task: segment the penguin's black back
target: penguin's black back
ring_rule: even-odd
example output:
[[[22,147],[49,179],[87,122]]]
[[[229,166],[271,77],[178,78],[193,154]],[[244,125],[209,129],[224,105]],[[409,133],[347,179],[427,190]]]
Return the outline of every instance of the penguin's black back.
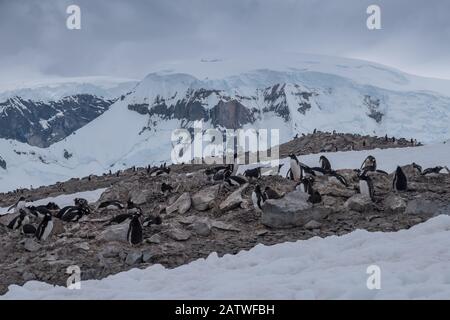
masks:
[[[135,245],[139,244],[142,242],[143,238],[142,226],[138,216],[135,215],[130,222],[128,231],[127,238],[130,244]]]
[[[407,179],[401,167],[397,167],[397,168],[394,180],[394,189],[398,190],[399,191],[406,191],[407,189]]]

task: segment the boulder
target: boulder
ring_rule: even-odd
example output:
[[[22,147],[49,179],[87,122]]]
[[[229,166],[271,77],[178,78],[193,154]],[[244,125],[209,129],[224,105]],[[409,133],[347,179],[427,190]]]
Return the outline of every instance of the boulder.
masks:
[[[24,245],[25,250],[29,251],[30,252],[35,252],[41,249],[42,246],[33,239],[29,238],[25,240]]]
[[[18,213],[12,213],[8,214],[2,215],[0,217],[0,224],[6,226],[15,218],[20,214]]]
[[[230,231],[240,232],[240,229],[230,224],[220,221],[212,221],[211,226],[212,224],[212,227],[216,228],[221,230]]]
[[[167,236],[177,241],[184,241],[188,240],[191,236],[190,232],[177,228],[173,228],[166,231]]]
[[[137,189],[132,189],[129,194],[129,199],[130,197],[131,201],[137,205],[142,205],[146,203],[147,203],[148,198],[152,195],[152,192],[150,190],[144,189],[145,190]]]
[[[358,193],[349,198],[344,204],[344,207],[358,212],[364,212],[373,209],[374,205],[372,201],[368,196],[364,195]]]
[[[396,213],[401,213],[405,211],[407,204],[405,200],[399,196],[394,194],[392,194],[385,198],[384,203],[385,210],[389,212]]]
[[[309,222],[305,224],[305,228],[309,230],[318,229],[320,228],[322,224],[314,220],[313,220],[309,221]]]
[[[146,242],[155,244],[159,244],[161,241],[161,236],[159,234],[155,234],[150,237],[151,238],[146,239]]]
[[[408,203],[405,210],[405,214],[414,215],[435,215],[440,209],[442,205],[441,202],[434,200],[426,199],[422,197],[411,200]]]
[[[127,235],[129,224],[127,223],[121,223],[123,224],[112,225],[107,227],[98,235],[98,239],[100,240],[109,241],[120,241],[127,242]]]
[[[225,211],[231,210],[236,208],[240,206],[243,201],[242,194],[243,191],[248,187],[248,183],[247,183],[243,185],[243,186],[236,190],[227,197],[219,206],[220,210]]]
[[[183,214],[187,212],[190,208],[192,203],[190,195],[186,192],[181,195],[174,203],[166,208],[166,213],[169,214],[173,212],[178,211],[178,213]]]
[[[138,251],[132,251],[128,253],[125,260],[125,263],[129,265],[134,265],[139,263],[142,262],[142,258],[143,256],[142,252]]]
[[[265,202],[262,207],[262,219],[261,221],[264,225],[275,228],[287,228],[297,226],[302,226],[312,219],[320,219],[322,216],[322,210],[318,208],[313,208],[312,204],[308,202],[309,195],[301,191],[297,190],[286,194],[282,199],[270,199]]]
[[[220,187],[220,185],[215,185],[210,187],[203,189],[192,196],[192,205],[194,209],[200,211],[204,211],[209,209],[212,208]]]
[[[201,236],[209,236],[211,232],[211,224],[208,219],[204,219],[196,221],[190,226],[195,233]]]

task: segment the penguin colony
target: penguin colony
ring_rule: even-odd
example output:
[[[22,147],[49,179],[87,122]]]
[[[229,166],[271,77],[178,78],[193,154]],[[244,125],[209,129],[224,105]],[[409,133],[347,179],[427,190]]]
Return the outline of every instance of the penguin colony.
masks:
[[[53,202],[39,206],[27,205],[26,199],[22,196],[8,211],[14,210],[17,215],[6,227],[15,230],[19,230],[24,236],[33,236],[39,241],[47,240],[53,229],[54,219],[59,219],[65,223],[76,222],[92,213],[92,208],[86,200],[81,198],[74,199],[74,205],[60,208]],[[271,174],[278,175],[283,164],[273,168],[259,167],[245,170],[242,175],[237,174],[238,169],[236,164],[210,167],[203,171],[209,181],[220,182],[227,188],[239,187],[250,182],[256,182],[250,197],[255,211],[262,212],[264,203],[269,200],[281,198],[285,196],[270,185],[263,186],[259,182],[263,175]],[[333,169],[330,161],[323,154],[319,158],[319,167],[310,167],[300,161],[296,154],[289,154],[289,167],[285,178],[298,182],[295,189],[308,194],[308,203],[317,204],[322,203],[322,195],[313,187],[317,176],[327,176],[331,179],[335,179],[344,189],[349,187],[346,178]],[[94,209],[101,212],[105,210],[124,211],[112,218],[104,225],[123,224],[128,224],[127,239],[130,245],[139,245],[143,240],[143,228],[163,223],[161,217],[151,215],[144,217],[142,210],[129,199],[126,203],[116,200],[109,200],[101,203]],[[359,192],[374,201],[375,193],[373,182],[371,177],[374,172],[385,175],[389,174],[378,169],[375,157],[369,155],[362,163],[359,169],[355,169],[359,185]],[[401,167],[397,166],[392,182],[392,192],[405,192],[409,191],[407,178]],[[412,166],[421,176],[435,175],[440,173],[444,170],[450,174],[449,168],[442,166],[424,169],[419,165],[412,162]],[[149,177],[153,177],[170,174],[171,169],[164,163],[158,167],[148,167],[146,171]],[[161,192],[165,197],[176,191],[170,184],[163,182],[160,187]]]

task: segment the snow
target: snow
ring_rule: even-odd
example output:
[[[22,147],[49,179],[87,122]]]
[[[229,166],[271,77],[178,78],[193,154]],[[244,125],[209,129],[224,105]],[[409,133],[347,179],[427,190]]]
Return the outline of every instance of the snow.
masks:
[[[22,286],[12,285],[2,299],[234,299],[449,299],[450,293],[450,216],[440,215],[410,229],[393,233],[371,232],[358,230],[343,236],[331,236],[323,239],[316,237],[307,240],[266,246],[260,244],[248,251],[242,251],[235,255],[226,255],[220,258],[214,253],[203,259],[172,269],[166,269],[160,265],[154,265],[143,270],[134,269],[99,280],[82,281],[80,290],[72,290],[35,281],[31,281]],[[380,289],[368,290],[367,283],[369,276],[367,269],[371,266],[378,266],[380,270]]]
[[[75,198],[84,198],[90,203],[98,201],[101,195],[107,188],[101,188],[91,191],[87,191],[79,192],[71,194],[64,194],[54,197],[50,197],[29,202],[27,202],[27,206],[34,206],[45,205],[49,203],[49,202],[53,202],[57,204],[61,208],[69,205],[73,205]],[[0,208],[0,216],[6,214],[8,209],[9,208]]]

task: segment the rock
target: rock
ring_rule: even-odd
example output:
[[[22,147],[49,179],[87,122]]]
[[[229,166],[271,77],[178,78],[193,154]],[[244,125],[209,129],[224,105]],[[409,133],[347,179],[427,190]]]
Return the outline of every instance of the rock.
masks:
[[[166,231],[166,233],[169,237],[177,241],[184,241],[188,240],[191,236],[190,232],[177,228],[173,228]]]
[[[30,252],[35,252],[41,249],[42,246],[33,239],[29,238],[25,240],[24,245],[25,250],[29,251]]]
[[[275,228],[283,228],[303,225],[312,219],[313,213],[312,204],[307,201],[309,195],[300,191],[294,191],[287,194],[282,199],[271,199],[266,201],[263,205],[262,210],[263,212],[261,221],[264,225]]]
[[[65,230],[63,222],[59,219],[52,218],[53,224],[53,228],[51,234],[52,235],[57,235],[61,234],[65,232]]]
[[[262,236],[268,233],[268,230],[264,229],[260,230],[259,229],[256,233],[257,236]]]
[[[19,215],[19,213],[15,214],[16,213],[12,213],[8,214],[2,215],[0,217],[0,224],[6,226],[15,218]]]
[[[240,232],[240,229],[237,228],[230,224],[225,223],[221,221],[213,221],[212,223],[212,227],[223,230],[228,231],[233,231]]]
[[[144,250],[142,254],[142,261],[145,263],[149,261],[150,261],[153,256],[153,252],[150,250]]]
[[[36,279],[36,275],[35,274],[31,272],[25,271],[22,275],[22,277],[25,282],[29,281],[34,280]]]
[[[243,185],[243,186],[236,190],[227,197],[219,206],[220,210],[225,211],[231,210],[236,208],[239,207],[242,202],[243,202],[242,193],[248,186],[248,183],[247,183]]]
[[[190,195],[186,192],[181,195],[174,203],[166,208],[166,213],[169,214],[173,212],[178,211],[178,213],[183,214],[187,212],[190,208],[192,203]]]
[[[130,191],[129,196],[132,202],[136,204],[137,205],[141,205],[145,204],[152,193],[150,190],[144,189],[145,190],[138,189],[134,189]]]
[[[127,240],[127,235],[129,224],[127,223],[123,223],[121,224],[108,226],[98,235],[98,239],[100,240],[109,241],[122,241],[126,242]]]
[[[148,243],[159,244],[161,241],[161,236],[159,234],[155,234],[150,237],[151,238],[146,239],[147,244]]]
[[[402,198],[397,195],[393,194],[392,194],[385,198],[384,203],[385,209],[389,212],[396,213],[400,213],[404,212],[407,205],[406,201]]]
[[[207,220],[209,219],[204,219],[194,222],[191,226],[192,230],[197,234],[201,236],[209,236],[211,232],[211,223]]]
[[[90,248],[88,243],[87,242],[83,242],[81,243],[75,244],[75,247],[79,248],[86,251],[89,251]]]
[[[142,252],[138,251],[132,251],[127,254],[125,261],[126,264],[130,265],[134,265],[138,263],[142,262],[142,258],[143,256]]]
[[[192,205],[194,209],[200,211],[204,211],[209,209],[213,207],[214,203],[214,201],[218,193],[220,185],[215,185],[210,187],[203,189],[192,196]]]
[[[358,193],[349,198],[344,204],[344,207],[358,212],[362,212],[367,211],[373,208],[374,206],[373,202],[372,201],[368,196],[364,195]]]
[[[312,220],[307,223],[306,223],[304,227],[309,230],[318,229],[320,228],[322,224],[314,220]]]
[[[412,215],[419,215],[423,214],[428,215],[435,215],[439,210],[441,206],[441,203],[435,200],[433,200],[425,199],[424,197],[420,197],[412,200],[408,202],[408,203],[405,210],[405,214]]]

